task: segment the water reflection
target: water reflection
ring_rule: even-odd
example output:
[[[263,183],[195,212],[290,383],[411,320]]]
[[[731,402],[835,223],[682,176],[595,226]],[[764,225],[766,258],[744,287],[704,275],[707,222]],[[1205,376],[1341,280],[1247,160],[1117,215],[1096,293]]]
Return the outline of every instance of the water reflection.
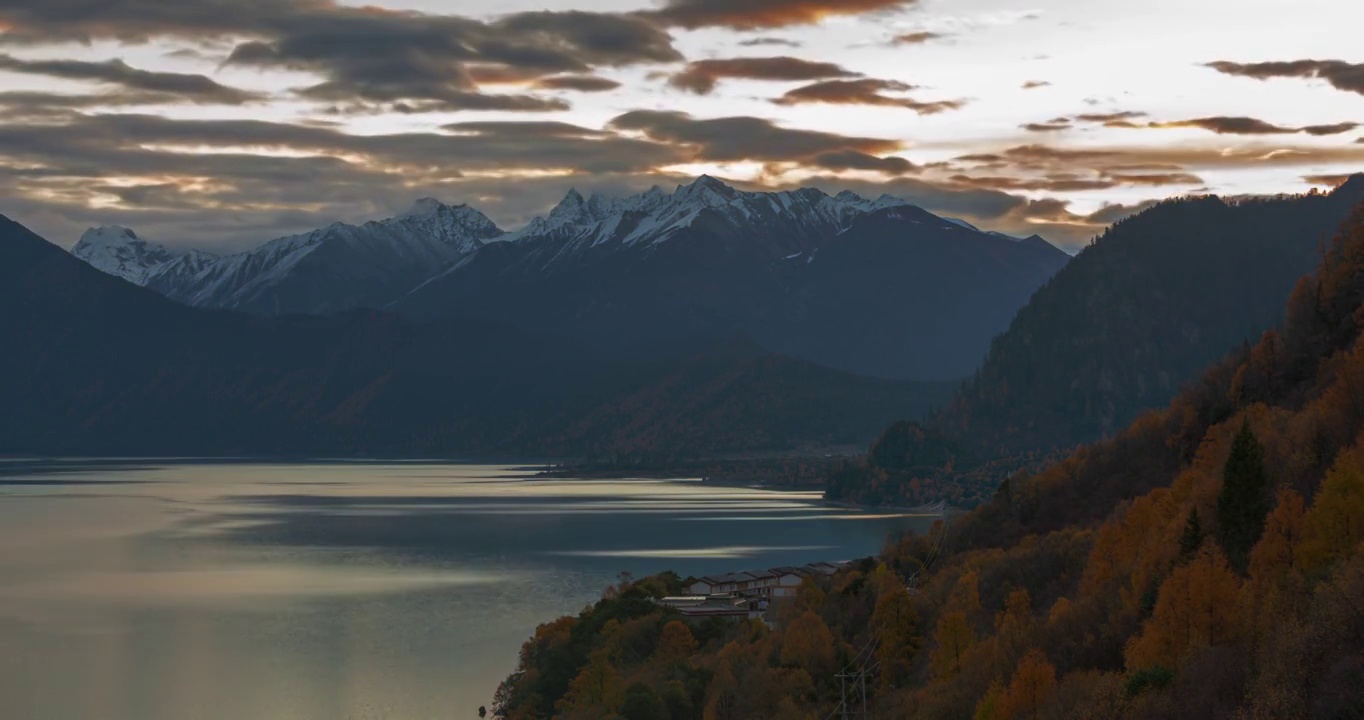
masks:
[[[267,464],[133,461],[11,461],[0,465],[0,676],[0,716],[22,718],[469,718],[513,665],[519,645],[539,623],[583,607],[622,571],[645,574],[672,567],[685,575],[863,556],[878,549],[889,532],[929,521],[901,515],[869,515],[823,505],[817,494],[719,487],[686,480],[538,480],[516,466],[386,463]]]

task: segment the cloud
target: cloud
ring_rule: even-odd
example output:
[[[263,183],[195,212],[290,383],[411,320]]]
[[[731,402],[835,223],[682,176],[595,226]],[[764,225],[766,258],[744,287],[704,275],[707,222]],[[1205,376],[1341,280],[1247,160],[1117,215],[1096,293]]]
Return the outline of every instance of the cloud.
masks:
[[[1359,123],[1349,122],[1326,125],[1317,125],[1301,127],[1289,127],[1277,125],[1256,118],[1246,117],[1215,116],[1176,121],[1147,123],[1146,127],[1157,128],[1200,128],[1219,134],[1248,135],[1261,135],[1306,133],[1318,136],[1340,134],[1359,127]]]
[[[729,162],[749,160],[763,162],[800,162],[831,153],[850,151],[871,155],[888,153],[901,149],[901,142],[897,140],[849,136],[817,131],[782,128],[769,120],[746,116],[700,119],[679,111],[636,110],[617,117],[608,124],[613,129],[640,133],[651,141],[672,144],[686,148],[694,161]]]
[[[1343,184],[1355,175],[1346,172],[1341,174],[1322,174],[1306,175],[1302,177],[1304,181],[1312,185],[1325,186],[1333,188]]]
[[[1147,113],[1136,111],[1120,111],[1107,113],[1084,113],[1073,116],[1072,121],[1085,123],[1098,124],[1108,127],[1123,128],[1129,128],[1140,127],[1133,121],[1147,117]]]
[[[809,61],[785,56],[748,58],[710,59],[691,62],[681,71],[671,76],[668,81],[671,86],[700,94],[707,94],[713,91],[720,80],[728,78],[739,79],[782,81],[805,81],[825,78],[856,77],[857,73],[849,71],[834,63]]]
[[[692,29],[704,27],[725,27],[744,30],[814,24],[829,16],[857,15],[872,12],[902,9],[917,4],[918,0],[667,0],[664,8],[645,14],[667,24]]]
[[[1354,64],[1338,60],[1309,60],[1249,63],[1241,63],[1226,61],[1211,62],[1205,65],[1224,74],[1247,77],[1263,80],[1274,78],[1314,78],[1323,79],[1333,87],[1340,90],[1364,95],[1364,64]]]
[[[478,90],[477,74],[519,78],[525,82],[556,75],[589,73],[595,68],[681,61],[668,32],[638,15],[574,11],[517,13],[486,21],[457,16],[342,5],[335,0],[109,0],[93,3],[82,0],[55,0],[40,3],[0,0],[0,26],[6,26],[5,40],[9,43],[107,39],[142,42],[156,36],[235,43],[224,64],[310,72],[321,76],[319,83],[300,89],[301,96],[332,102],[409,102],[407,106],[437,109],[562,110],[563,101],[539,100],[526,96],[486,96]]]
[[[783,38],[767,36],[763,36],[740,41],[739,45],[745,47],[780,46],[794,48],[802,47],[803,43],[794,40]]]
[[[917,31],[901,34],[896,36],[891,40],[891,44],[896,46],[903,45],[910,45],[923,44],[933,40],[945,37],[945,35],[939,33],[926,31]]]
[[[1046,122],[1034,123],[1028,123],[1021,126],[1024,129],[1030,132],[1054,132],[1068,130],[1072,128],[1070,121],[1065,117],[1054,119]]]
[[[1037,89],[1050,86],[1053,84],[1047,81],[1030,80],[1022,84],[1021,88],[1025,90]]]
[[[1305,126],[1298,129],[1301,132],[1316,136],[1321,136],[1341,134],[1348,132],[1356,128],[1360,127],[1360,123],[1354,122],[1343,122],[1333,124]]]
[[[964,100],[921,102],[908,98],[885,95],[886,92],[906,92],[917,87],[897,81],[867,78],[853,80],[833,80],[816,83],[791,90],[772,102],[781,105],[791,105],[817,103],[832,104],[864,105],[908,108],[924,116],[958,109],[965,104]]]
[[[1132,174],[1102,171],[1091,174],[1064,172],[1056,172],[1040,177],[987,176],[955,175],[950,178],[953,182],[967,186],[1008,191],[1025,191],[1070,192],[1103,190],[1123,186],[1203,185],[1203,180],[1195,175],[1187,173],[1158,173]]]
[[[196,103],[240,104],[263,99],[259,94],[225,86],[203,75],[151,71],[134,68],[118,59],[101,62],[90,62],[74,60],[25,60],[9,55],[0,54],[0,70],[11,72],[90,82],[120,87],[130,91],[155,94],[165,99],[174,98]]]
[[[840,150],[817,155],[808,164],[812,166],[835,171],[857,170],[878,172],[893,176],[906,175],[919,169],[906,158],[896,156],[880,157],[853,150]]]
[[[561,90],[572,90],[582,92],[605,92],[622,87],[620,82],[592,75],[560,75],[538,79],[533,86],[540,89]]]

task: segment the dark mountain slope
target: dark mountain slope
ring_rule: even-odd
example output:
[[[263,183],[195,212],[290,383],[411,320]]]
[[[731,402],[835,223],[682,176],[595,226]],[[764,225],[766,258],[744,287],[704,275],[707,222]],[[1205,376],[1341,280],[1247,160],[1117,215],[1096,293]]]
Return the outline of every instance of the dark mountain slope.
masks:
[[[425,284],[394,306],[399,312],[422,318],[435,318],[453,310],[537,331],[562,333],[603,345],[661,345],[681,348],[702,338],[747,335],[768,349],[858,374],[882,377],[948,380],[964,377],[1030,294],[1070,259],[1040,238],[1018,241],[965,227],[899,201],[832,198],[811,190],[777,194],[743,193],[705,178],[671,196],[647,195],[620,201],[628,208],[574,235],[546,231],[483,247],[475,256]]]
[[[370,312],[324,317],[262,317],[190,308],[91,268],[9,220],[0,219],[0,334],[9,350],[0,357],[0,452],[143,454],[459,454],[472,453],[669,455],[721,451],[779,450],[865,441],[903,405],[922,408],[944,396],[942,387],[854,378],[733,342],[697,348],[685,357],[640,354],[618,357],[560,338],[540,337],[483,321],[447,319],[432,325],[415,325],[394,315]]]
[[[1316,266],[1320,249],[1354,205],[1364,198],[1364,176],[1357,176],[1331,194],[1229,201],[1214,197],[1169,201],[1115,225],[1050,281],[1020,311],[1007,332],[996,339],[978,373],[935,421],[945,432],[985,450],[1013,452],[1066,447],[1114,433],[1146,409],[1162,406],[1205,367],[1242,343],[1252,342],[1281,319],[1285,301],[1297,280]]]
[[[812,259],[794,258],[780,268],[786,288],[784,322],[752,321],[749,330],[769,348],[829,365],[852,368],[861,373],[884,377],[950,377],[949,368],[973,368],[987,352],[989,339],[1005,329],[1019,307],[1069,260],[1064,253],[1037,237],[1024,240],[971,231],[911,205],[883,209],[857,220],[834,240],[817,249]]]

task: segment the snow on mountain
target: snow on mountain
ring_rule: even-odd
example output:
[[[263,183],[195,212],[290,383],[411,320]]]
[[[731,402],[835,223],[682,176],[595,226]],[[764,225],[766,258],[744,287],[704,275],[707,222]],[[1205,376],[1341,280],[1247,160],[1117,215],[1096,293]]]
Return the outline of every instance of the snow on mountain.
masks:
[[[449,206],[431,198],[422,198],[400,216],[356,226],[338,223],[304,234],[279,238],[250,251],[218,257],[195,251],[179,253],[138,239],[132,231],[121,228],[105,228],[89,231],[71,252],[100,270],[114,274],[191,305],[237,309],[266,314],[336,312],[361,307],[381,307],[504,233],[489,218],[467,205]]]
[[[846,228],[855,218],[885,207],[908,205],[907,201],[886,194],[873,201],[847,191],[833,197],[813,188],[776,192],[745,192],[732,187],[715,178],[705,175],[668,193],[656,186],[640,194],[618,199],[595,194],[586,199],[574,189],[545,217],[537,218],[522,229],[507,235],[508,241],[547,245],[540,261],[544,267],[585,252],[654,245],[668,241],[705,217],[711,229],[756,242],[766,240],[773,244],[774,260],[808,250],[810,238],[824,239]]]
[[[105,273],[117,276],[139,285],[146,285],[150,278],[173,264],[202,265],[212,260],[214,256],[197,250],[179,251],[139,238],[133,230],[119,226],[105,226],[88,229],[70,251],[73,255]]]

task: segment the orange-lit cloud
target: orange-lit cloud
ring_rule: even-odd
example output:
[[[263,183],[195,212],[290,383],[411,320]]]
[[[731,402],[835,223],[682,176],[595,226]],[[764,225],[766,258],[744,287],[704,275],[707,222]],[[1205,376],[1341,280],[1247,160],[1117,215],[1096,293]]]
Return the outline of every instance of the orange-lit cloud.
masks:
[[[849,80],[833,80],[816,83],[791,90],[772,102],[781,105],[792,105],[818,103],[827,104],[862,105],[907,108],[925,116],[958,109],[965,104],[965,100],[952,100],[923,102],[905,97],[898,97],[884,94],[890,92],[904,92],[916,89],[913,85],[897,81],[868,78]]]
[[[668,24],[689,28],[721,26],[745,30],[817,23],[826,17],[853,15],[904,8],[917,4],[918,0],[668,0],[664,8],[648,14]]]

